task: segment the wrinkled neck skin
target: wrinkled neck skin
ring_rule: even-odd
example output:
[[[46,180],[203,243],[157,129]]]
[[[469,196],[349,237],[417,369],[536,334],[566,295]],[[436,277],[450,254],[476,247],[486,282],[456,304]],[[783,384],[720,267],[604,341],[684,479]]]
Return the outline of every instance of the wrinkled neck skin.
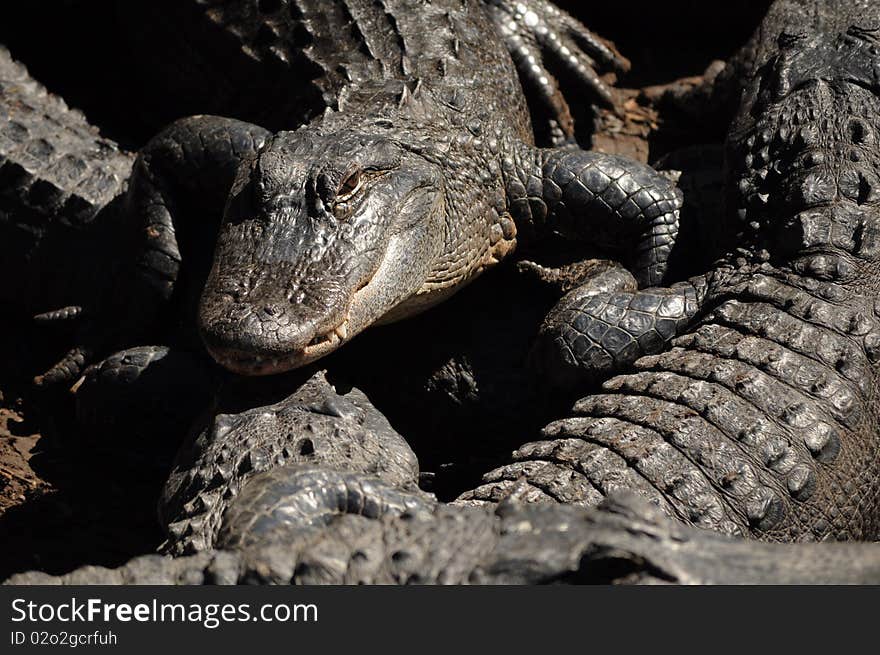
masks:
[[[400,319],[440,301],[499,258],[491,227],[506,210],[504,193],[489,186],[480,198],[466,199],[457,191],[495,156],[474,147],[472,133],[462,138],[463,127],[454,125],[438,108],[429,90],[390,89],[385,85],[373,91],[375,102],[358,102],[356,110],[331,112],[294,132],[279,132],[254,159],[242,163],[228,200],[211,270],[200,302],[199,323],[205,346],[218,362],[237,373],[253,375],[279,373],[308,363],[328,354],[372,324]],[[470,212],[488,220],[471,220],[471,229],[461,229],[462,217]]]
[[[842,34],[780,34],[778,53],[763,66],[752,87],[745,90],[743,106],[728,141],[728,201],[733,204],[731,232],[738,247],[729,254],[721,270],[772,269],[844,291],[846,296],[875,294],[880,251],[880,131],[880,30],[865,30],[855,27]]]

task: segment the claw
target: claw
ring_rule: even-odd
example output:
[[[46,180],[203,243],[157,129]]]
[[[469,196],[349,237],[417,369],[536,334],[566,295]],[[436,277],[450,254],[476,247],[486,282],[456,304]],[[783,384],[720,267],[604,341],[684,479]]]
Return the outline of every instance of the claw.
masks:
[[[75,394],[79,391],[80,387],[85,383],[87,378],[86,375],[82,375],[70,388],[70,393]]]
[[[542,52],[548,54],[569,71],[605,106],[613,109],[615,105],[612,89],[599,77],[598,68],[619,72],[629,71],[630,63],[613,46],[596,35],[575,18],[562,11],[546,0],[489,0],[489,8],[504,39],[523,77],[539,89],[542,99],[551,111],[563,132],[567,133],[571,117],[556,81],[550,73],[541,56]]]
[[[70,382],[76,378],[82,371],[89,356],[88,352],[84,348],[76,347],[69,351],[63,358],[45,373],[34,378],[33,382],[38,387],[45,388],[60,383]]]
[[[546,108],[549,114],[551,140],[552,146],[560,146],[574,136],[574,122],[568,105],[560,89],[557,81],[543,66],[540,47],[531,35],[518,33],[511,25],[501,25],[501,31],[515,65],[538,96],[540,101]]]
[[[55,310],[35,315],[32,319],[39,324],[47,324],[61,322],[71,321],[80,317],[84,308],[80,306],[68,306]]]

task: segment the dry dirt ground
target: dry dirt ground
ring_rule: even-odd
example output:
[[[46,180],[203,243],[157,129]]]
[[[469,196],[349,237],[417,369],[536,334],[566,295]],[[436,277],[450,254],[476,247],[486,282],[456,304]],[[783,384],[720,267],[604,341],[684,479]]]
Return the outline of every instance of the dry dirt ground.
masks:
[[[30,459],[37,446],[39,434],[20,435],[14,430],[24,422],[20,413],[13,409],[0,409],[0,515],[10,508],[24,503],[32,498],[41,496],[51,489],[50,485],[36,474],[30,466]]]

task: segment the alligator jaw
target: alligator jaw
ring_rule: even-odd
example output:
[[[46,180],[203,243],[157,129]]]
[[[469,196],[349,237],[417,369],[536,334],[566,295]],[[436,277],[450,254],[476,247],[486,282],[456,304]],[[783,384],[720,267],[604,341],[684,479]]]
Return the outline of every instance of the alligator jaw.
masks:
[[[301,349],[279,357],[265,356],[238,350],[219,350],[206,344],[209,354],[220,364],[233,372],[241,375],[256,376],[279,374],[308,364],[328,354],[338,348],[348,337],[348,330],[349,320],[348,313],[340,325],[326,333],[316,336],[310,344]]]

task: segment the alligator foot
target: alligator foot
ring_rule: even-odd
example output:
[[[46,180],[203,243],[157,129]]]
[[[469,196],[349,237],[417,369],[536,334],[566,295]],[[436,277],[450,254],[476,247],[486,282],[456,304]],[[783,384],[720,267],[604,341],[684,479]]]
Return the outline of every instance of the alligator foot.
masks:
[[[559,389],[571,389],[595,381],[599,375],[621,370],[642,355],[660,352],[687,327],[699,311],[707,281],[698,275],[669,289],[654,287],[638,291],[634,281],[630,286],[620,279],[619,271],[612,270],[574,284],[566,278],[561,290],[566,294],[546,317],[530,356],[532,366],[544,381]],[[674,279],[685,279],[708,267],[718,251],[719,229],[718,223],[705,218],[720,216],[722,151],[717,146],[694,146],[670,154],[659,164],[666,169],[659,174],[669,179],[675,178],[687,201],[680,209],[681,219],[679,229],[669,235],[675,239],[675,249],[666,246],[665,240],[658,240],[659,250],[652,251],[655,257],[654,269],[669,264]],[[547,278],[548,271],[537,272],[539,278]]]
[[[510,52],[524,82],[533,90],[548,112],[553,142],[557,144],[573,138],[574,126],[569,107],[544,56],[578,80],[599,103],[610,108],[615,106],[614,97],[610,88],[599,76],[598,70],[605,69],[622,73],[629,69],[629,62],[608,43],[593,33],[577,20],[545,0],[487,0],[487,7]]]
[[[636,161],[615,155],[585,151],[573,146],[549,149],[524,149],[521,164],[509,171],[508,195],[512,213],[522,231],[561,235],[628,258],[628,264],[639,287],[652,288],[662,283],[679,230],[679,216],[684,197],[671,177]],[[636,289],[618,275],[600,276],[569,292],[546,320],[537,351],[539,359],[548,344],[559,349],[548,356],[546,366],[565,388],[595,366],[594,374],[634,361],[640,353],[662,347],[696,311],[697,299],[694,290],[683,289],[630,293]]]
[[[72,348],[55,364],[49,369],[43,373],[34,377],[33,382],[37,388],[46,388],[57,385],[73,382],[83,371],[87,362],[92,356],[90,348],[77,346]]]
[[[537,166],[526,173],[524,181],[515,181],[511,189],[512,207],[517,216],[538,229],[542,228],[614,252],[629,248],[633,255],[627,263],[641,287],[655,286],[662,283],[679,228],[679,212],[683,202],[683,194],[668,177],[643,164],[623,157],[573,148],[556,148],[537,151]]]
[[[584,383],[595,382],[601,376],[621,370],[643,355],[660,352],[689,325],[700,307],[700,285],[689,282],[677,284],[670,288],[653,288],[634,292],[605,290],[601,277],[566,294],[547,316],[541,328],[530,356],[533,366],[545,381],[558,388],[573,389]]]
[[[359,516],[374,520],[390,516],[413,515],[420,512],[429,512],[437,502],[427,495],[402,491],[381,481],[355,473],[318,468],[291,466],[271,470],[261,474],[250,481],[223,516],[223,525],[218,534],[217,545],[223,549],[240,549],[274,543],[281,544],[297,543],[305,534],[319,532],[336,517],[347,515]]]

